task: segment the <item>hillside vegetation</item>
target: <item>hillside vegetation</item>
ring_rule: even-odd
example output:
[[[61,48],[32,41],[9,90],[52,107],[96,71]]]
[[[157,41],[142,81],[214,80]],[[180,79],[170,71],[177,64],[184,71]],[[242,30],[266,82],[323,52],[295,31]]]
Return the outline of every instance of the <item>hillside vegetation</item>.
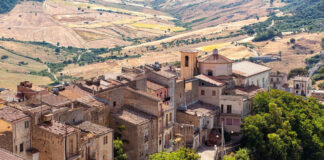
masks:
[[[0,14],[3,13],[5,13],[11,11],[19,1],[20,0],[1,0],[0,3]],[[35,1],[42,2],[45,0],[25,0],[28,1]]]
[[[307,160],[324,159],[324,154],[323,150],[324,144],[324,109],[323,105],[313,98],[307,98],[293,95],[293,94],[277,90],[272,90],[269,92],[263,92],[258,94],[254,99],[254,109],[255,115],[251,115],[244,119],[242,126],[244,147],[246,147],[251,151],[252,159],[279,159],[283,160],[290,159],[303,159]]]
[[[292,31],[293,32],[303,32],[301,31],[314,32],[323,31],[324,29],[323,25],[324,19],[324,0],[289,0],[284,2],[290,3],[289,4],[279,9],[284,12],[285,12],[286,16],[278,16],[274,13],[270,14],[270,18],[263,22],[257,23],[243,27],[243,28],[248,34],[252,34],[257,33],[257,37],[256,37],[255,41],[262,41],[271,39],[278,34],[268,34],[270,30],[276,30],[282,32]]]
[[[4,13],[8,12],[12,9],[14,8],[17,3],[17,0],[1,0],[0,3],[0,13]]]

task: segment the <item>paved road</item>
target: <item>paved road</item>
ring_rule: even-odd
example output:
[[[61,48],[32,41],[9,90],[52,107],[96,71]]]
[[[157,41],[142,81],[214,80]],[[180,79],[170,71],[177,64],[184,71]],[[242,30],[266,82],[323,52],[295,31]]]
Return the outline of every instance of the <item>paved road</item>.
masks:
[[[214,147],[211,147],[203,146],[198,149],[198,153],[201,157],[201,160],[214,160],[214,153],[215,155]]]

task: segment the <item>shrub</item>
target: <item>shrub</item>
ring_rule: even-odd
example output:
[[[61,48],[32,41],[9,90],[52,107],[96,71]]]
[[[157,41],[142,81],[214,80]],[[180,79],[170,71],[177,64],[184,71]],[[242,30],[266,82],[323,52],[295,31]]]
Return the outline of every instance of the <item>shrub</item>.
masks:
[[[6,55],[2,55],[4,56],[1,56],[2,61],[3,59],[7,59],[9,57]]]

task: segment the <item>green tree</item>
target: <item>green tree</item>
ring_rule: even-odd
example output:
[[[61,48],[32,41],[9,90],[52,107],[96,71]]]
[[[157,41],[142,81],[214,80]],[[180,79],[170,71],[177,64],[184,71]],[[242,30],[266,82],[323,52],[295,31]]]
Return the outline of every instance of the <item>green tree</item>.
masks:
[[[123,146],[123,141],[118,139],[116,139],[113,141],[114,147],[114,160],[126,160],[128,159],[127,156],[124,151]]]
[[[324,106],[315,99],[313,98],[307,98],[293,95],[293,94],[278,90],[272,90],[269,92],[261,92],[256,95],[254,99],[254,111],[255,115],[251,115],[245,118],[241,127],[242,127],[243,137],[242,145],[250,150],[252,159],[262,159],[266,160],[279,159],[292,159],[324,159],[324,154],[323,150],[324,144]]]
[[[234,153],[233,153],[229,155],[224,156],[224,160],[250,160],[250,151],[246,148],[240,148],[239,150]]]
[[[288,77],[289,79],[294,77],[297,76],[307,76],[308,75],[308,71],[304,68],[296,68],[294,69],[293,69],[289,72]]]
[[[3,59],[7,59],[9,57],[6,55],[2,55],[4,56],[1,56],[2,61]]]
[[[181,148],[176,151],[168,153],[169,152],[164,152],[164,151],[150,155],[149,158],[151,160],[199,160],[200,158],[200,156],[191,149],[189,148]]]

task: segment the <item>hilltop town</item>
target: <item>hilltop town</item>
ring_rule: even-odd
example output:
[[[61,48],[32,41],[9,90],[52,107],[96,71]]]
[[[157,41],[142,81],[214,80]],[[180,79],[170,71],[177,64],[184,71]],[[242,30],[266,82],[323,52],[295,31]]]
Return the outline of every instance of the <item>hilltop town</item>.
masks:
[[[311,79],[298,76],[294,78],[294,84],[291,89],[287,84],[287,75],[279,72],[271,72],[271,68],[247,61],[235,62],[219,54],[217,48],[209,55],[198,59],[198,52],[189,50],[181,51],[181,61],[180,66],[164,65],[158,63],[130,68],[123,68],[120,74],[109,73],[88,79],[65,83],[49,88],[43,88],[24,81],[17,85],[17,94],[1,101],[0,112],[0,141],[1,153],[7,154],[12,153],[20,159],[40,160],[45,159],[59,160],[64,159],[99,159],[110,160],[114,159],[113,142],[117,137],[125,141],[124,148],[126,155],[133,160],[141,160],[148,159],[150,155],[161,151],[172,152],[184,146],[196,150],[204,146],[218,146],[223,149],[216,150],[215,154],[221,155],[226,149],[228,153],[237,147],[242,136],[241,128],[244,118],[253,113],[253,99],[257,93],[269,91],[270,87],[291,92],[298,95],[305,96],[313,95],[323,101],[323,92],[311,91]],[[225,133],[229,135],[231,140],[225,143],[224,137]]]

